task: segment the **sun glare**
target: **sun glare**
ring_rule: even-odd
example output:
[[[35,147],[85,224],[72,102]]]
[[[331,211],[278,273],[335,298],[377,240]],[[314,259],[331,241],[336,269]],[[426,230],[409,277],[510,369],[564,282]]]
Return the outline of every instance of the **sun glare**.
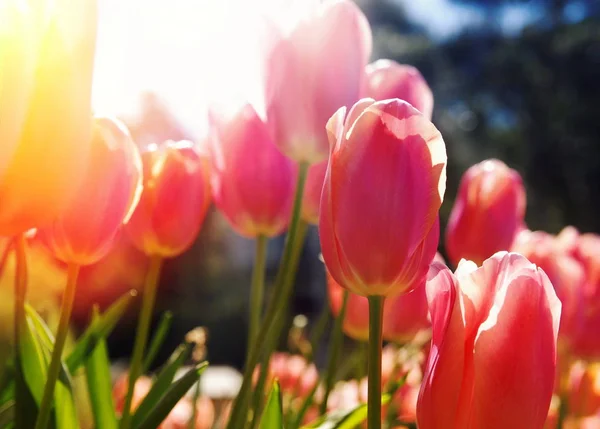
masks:
[[[291,16],[294,2],[287,0],[99,0],[99,26],[93,92],[93,104],[96,111],[114,114],[126,114],[136,111],[139,94],[145,91],[152,91],[164,99],[177,117],[196,136],[204,132],[206,106],[212,100],[221,101],[241,96],[251,98],[257,90],[259,35],[261,28],[261,16],[269,15],[283,21]]]

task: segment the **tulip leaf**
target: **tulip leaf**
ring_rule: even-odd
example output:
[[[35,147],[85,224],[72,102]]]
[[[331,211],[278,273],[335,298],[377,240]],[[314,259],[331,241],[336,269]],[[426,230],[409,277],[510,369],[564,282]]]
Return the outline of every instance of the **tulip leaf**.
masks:
[[[283,413],[281,393],[279,383],[276,379],[267,400],[267,402],[260,420],[259,429],[283,429]]]
[[[153,429],[157,428],[175,406],[181,399],[198,380],[204,369],[208,366],[207,361],[193,368],[172,384],[169,387],[156,405],[139,425],[133,425],[134,429]]]
[[[336,410],[329,413],[310,424],[302,427],[301,429],[353,429],[361,424],[366,420],[368,412],[367,404],[362,404],[350,410]],[[382,405],[386,404],[391,400],[391,396],[385,393],[382,397]]]
[[[77,429],[79,425],[72,388],[71,379],[64,362],[61,362],[59,376],[55,388],[54,397],[56,421],[57,427],[61,429]],[[37,339],[44,358],[44,384],[46,379],[47,367],[51,359],[51,355],[54,344],[54,338],[49,328],[39,314],[30,305],[25,305],[27,323],[31,322],[34,331],[32,333]],[[42,383],[42,393],[44,386]]]
[[[132,290],[123,295],[116,301],[103,313],[97,319],[92,322],[81,336],[70,353],[65,360],[67,366],[72,375],[85,362],[87,358],[93,351],[99,341],[107,337],[115,327],[118,321],[122,318],[130,303],[137,293]]]
[[[151,366],[162,345],[171,326],[172,322],[173,316],[171,312],[167,311],[162,316],[155,333],[150,343],[146,357],[144,361],[142,373],[146,373]]]
[[[95,424],[95,428],[118,429],[118,424],[112,394],[110,366],[105,339],[100,337],[93,351],[85,362],[87,383],[88,389]],[[96,307],[94,311],[93,321],[97,321],[100,317]]]
[[[10,400],[0,407],[0,428],[4,428],[10,423],[14,421],[15,407],[15,400]]]
[[[166,393],[171,385],[178,369],[190,358],[193,350],[194,344],[190,343],[184,343],[175,350],[167,362],[154,381],[150,390],[137,408],[132,419],[133,428],[144,421],[156,405]]]

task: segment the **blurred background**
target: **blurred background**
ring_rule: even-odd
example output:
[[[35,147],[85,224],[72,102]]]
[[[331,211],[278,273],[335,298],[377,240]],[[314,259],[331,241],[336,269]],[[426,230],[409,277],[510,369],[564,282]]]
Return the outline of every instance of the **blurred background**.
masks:
[[[527,223],[530,229],[555,233],[570,224],[585,232],[600,232],[600,4],[598,0],[359,0],[359,4],[372,25],[374,37],[373,59],[388,58],[417,67],[431,86],[435,99],[433,121],[443,134],[448,150],[448,187],[441,214],[443,232],[462,173],[471,165],[487,158],[498,157],[522,174],[528,191]],[[209,101],[232,96],[252,86],[252,35],[261,28],[252,18],[259,12],[288,11],[283,0],[154,0],[100,0],[101,13],[94,93],[94,109],[118,114],[130,127],[135,140],[141,145],[168,139],[202,139],[206,131],[206,109]],[[208,359],[213,364],[243,365],[250,274],[253,261],[253,243],[234,234],[220,215],[212,209],[195,244],[185,255],[167,262],[161,280],[156,319],[168,308],[174,311],[174,326],[158,362],[162,362],[185,334],[195,326],[206,326],[209,332]],[[145,272],[145,259],[124,241],[102,262],[83,271],[75,315],[82,326],[88,322],[90,303],[98,301],[105,306],[130,287],[138,287]],[[310,230],[296,282],[293,314],[304,314],[312,321],[320,312],[324,301],[325,285],[316,230]],[[135,320],[132,316],[112,335],[109,347],[113,358],[126,358],[131,351]],[[271,280],[276,270],[284,237],[269,243],[269,272]]]

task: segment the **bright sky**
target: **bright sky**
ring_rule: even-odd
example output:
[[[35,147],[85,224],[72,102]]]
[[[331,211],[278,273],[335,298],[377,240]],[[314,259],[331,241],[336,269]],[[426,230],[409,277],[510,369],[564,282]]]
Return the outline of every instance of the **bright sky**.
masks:
[[[318,0],[99,0],[100,16],[94,88],[94,107],[96,111],[115,114],[126,114],[136,110],[139,92],[150,90],[160,95],[187,129],[198,137],[206,129],[204,119],[208,100],[232,98],[236,94],[252,98],[259,89],[251,84],[258,81],[256,64],[258,44],[259,15],[265,14],[289,21],[298,15],[298,9]],[[481,18],[481,12],[449,0],[395,0],[403,4],[410,18],[425,25],[434,37],[442,38],[450,36],[464,26]]]

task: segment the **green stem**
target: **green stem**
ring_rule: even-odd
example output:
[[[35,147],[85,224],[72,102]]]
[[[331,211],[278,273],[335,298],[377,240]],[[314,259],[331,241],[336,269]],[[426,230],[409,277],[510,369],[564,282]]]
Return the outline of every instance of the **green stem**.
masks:
[[[27,289],[28,276],[27,269],[26,244],[24,235],[23,234],[15,238],[14,243],[15,259],[16,259],[14,311],[14,337],[16,358],[15,361],[15,368],[16,372],[15,377],[15,390],[16,406],[15,427],[22,427],[27,419],[25,416],[31,411],[27,409],[26,400],[28,393],[27,387],[25,381],[20,357],[21,331],[24,327],[26,322],[25,317],[25,301]]]
[[[291,294],[291,282],[286,282],[288,268],[293,263],[292,258],[302,223],[300,219],[302,199],[309,165],[305,163],[300,163],[299,167],[297,184],[289,229],[287,236],[279,272],[275,282],[275,290],[273,298],[270,302],[254,347],[247,360],[244,371],[243,381],[238,395],[234,401],[227,429],[243,428],[247,418],[247,405],[252,386],[252,377],[254,369],[269,338],[273,337],[277,330],[275,324],[284,304],[288,301]]]
[[[264,285],[266,262],[268,238],[263,235],[258,235],[256,239],[255,258],[252,275],[251,289],[250,306],[249,328],[247,352],[247,359],[249,359],[252,348],[257,337],[260,326],[264,292]]]
[[[261,362],[259,378],[255,388],[252,403],[254,411],[250,429],[254,429],[259,420],[265,396],[265,389],[268,373],[268,369],[271,355],[276,348],[277,342],[281,335],[283,329],[291,295],[293,281],[298,265],[308,226],[305,222],[300,221],[297,237],[294,248],[291,253],[289,263],[286,270],[279,273],[287,273],[292,272],[293,275],[287,276],[280,282],[276,281],[276,285],[280,285],[279,289],[289,289],[289,293],[277,301],[274,296],[272,302],[280,302],[279,312],[273,324],[274,328],[263,349],[264,353]]]
[[[159,256],[150,256],[149,267],[144,286],[141,312],[139,317],[134,346],[128,379],[128,389],[124,404],[122,417],[120,423],[120,429],[129,429],[131,422],[131,406],[135,383],[141,374],[143,361],[143,357],[149,333],[151,318],[153,313],[157,290],[163,259]]]
[[[320,405],[320,415],[326,414],[328,398],[334,384],[336,372],[335,370],[338,362],[339,353],[343,342],[343,322],[345,318],[349,294],[348,290],[344,290],[341,309],[335,320],[332,334],[331,347],[329,354],[328,364],[324,375],[325,381],[325,390],[323,400]]]
[[[62,361],[61,360],[62,354],[68,333],[70,319],[75,296],[76,286],[80,268],[78,264],[69,263],[67,273],[67,284],[62,299],[60,320],[55,341],[53,347],[51,359],[38,416],[35,427],[37,429],[45,429],[48,425],[51,413],[55,388],[59,373]]]
[[[382,333],[383,311],[384,297],[380,296],[369,296],[369,342],[368,365],[368,429],[381,429],[381,370],[382,348]]]

